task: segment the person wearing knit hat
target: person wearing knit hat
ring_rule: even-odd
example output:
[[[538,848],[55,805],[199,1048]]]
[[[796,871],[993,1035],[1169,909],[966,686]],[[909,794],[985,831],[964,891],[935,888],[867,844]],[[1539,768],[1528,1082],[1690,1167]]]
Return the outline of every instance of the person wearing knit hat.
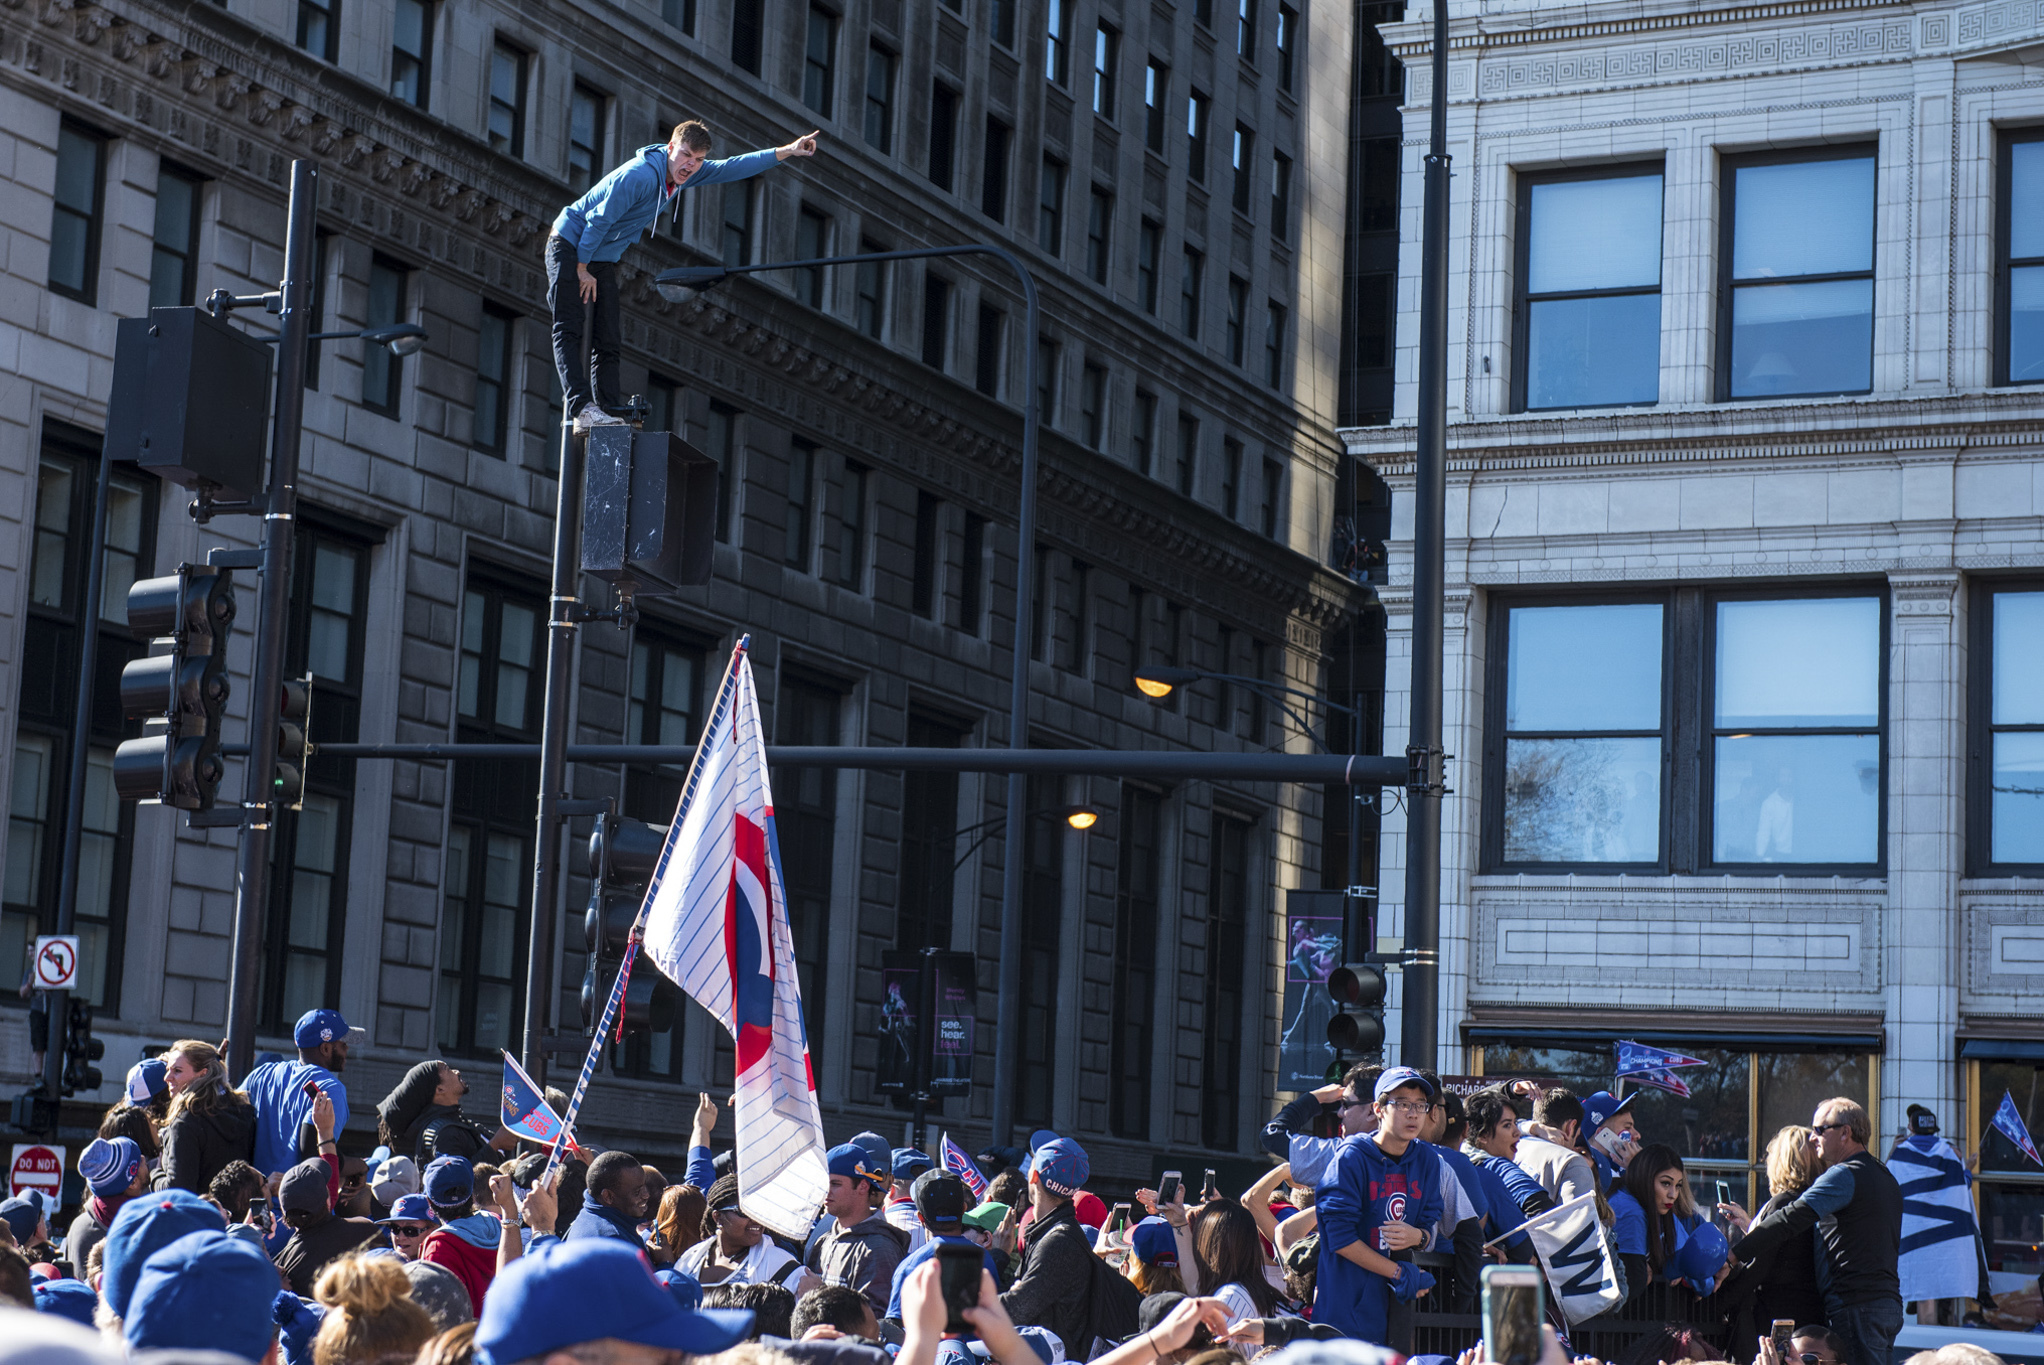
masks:
[[[225,1219],[217,1207],[203,1198],[176,1190],[148,1193],[129,1201],[117,1215],[104,1240],[100,1290],[110,1312],[118,1319],[125,1317],[130,1296],[147,1260],[155,1251],[193,1232],[225,1230]]]
[[[270,1360],[278,1336],[272,1308],[277,1294],[276,1268],[257,1250],[225,1232],[192,1232],[157,1251],[146,1261],[123,1320],[123,1339],[131,1353],[155,1350],[217,1350],[256,1364]]]
[[[148,1174],[143,1152],[131,1138],[95,1139],[82,1150],[77,1163],[78,1173],[84,1178],[90,1193],[84,1207],[72,1224],[64,1247],[73,1276],[82,1279],[85,1263],[93,1246],[101,1242],[126,1200],[146,1189]]]

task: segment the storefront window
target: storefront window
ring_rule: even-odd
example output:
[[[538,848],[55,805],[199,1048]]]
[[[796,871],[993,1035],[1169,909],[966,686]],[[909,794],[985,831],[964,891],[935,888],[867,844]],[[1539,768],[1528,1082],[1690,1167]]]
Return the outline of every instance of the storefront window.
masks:
[[[1997,1052],[2005,1055],[1968,1061],[1968,1106],[1972,1131],[1964,1155],[1978,1154],[1978,1191],[1981,1226],[1989,1271],[1997,1293],[2034,1283],[2044,1268],[2044,1172],[1990,1123],[2005,1094],[2012,1098],[2034,1140],[2044,1122],[2044,1046],[2036,1043],[1996,1044],[1967,1041],[1963,1053]]]

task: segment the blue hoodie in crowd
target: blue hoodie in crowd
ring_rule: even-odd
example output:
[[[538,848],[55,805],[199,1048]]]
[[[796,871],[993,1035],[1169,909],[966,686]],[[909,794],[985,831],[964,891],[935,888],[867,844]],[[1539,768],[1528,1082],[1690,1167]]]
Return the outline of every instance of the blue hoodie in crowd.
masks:
[[[557,216],[551,230],[576,248],[577,258],[583,264],[618,261],[679,191],[745,179],[759,174],[778,163],[777,149],[769,148],[722,159],[703,161],[681,186],[670,186],[668,179],[668,149],[665,143],[645,147],[631,160],[611,171]]]
[[[1489,1205],[1490,1230],[1486,1237],[1495,1237],[1518,1226],[1527,1219],[1520,1202],[1526,1192],[1541,1193],[1539,1185],[1512,1163],[1489,1157],[1471,1157],[1466,1153],[1461,1153]],[[1518,1249],[1531,1245],[1526,1233],[1516,1232],[1504,1240],[1507,1248]],[[1508,1177],[1513,1171],[1519,1175],[1523,1184],[1516,1183]]]
[[[1381,1253],[1376,1230],[1385,1223],[1402,1222],[1426,1232],[1438,1226],[1443,1214],[1442,1166],[1437,1149],[1415,1139],[1395,1158],[1378,1147],[1375,1134],[1361,1134],[1343,1140],[1330,1173],[1317,1196],[1322,1245],[1315,1302],[1315,1321],[1332,1325],[1344,1334],[1379,1345],[1386,1344],[1388,1312],[1395,1284],[1337,1254],[1341,1248],[1357,1242]],[[1411,1289],[1431,1287],[1431,1276],[1408,1263],[1403,1281]]]

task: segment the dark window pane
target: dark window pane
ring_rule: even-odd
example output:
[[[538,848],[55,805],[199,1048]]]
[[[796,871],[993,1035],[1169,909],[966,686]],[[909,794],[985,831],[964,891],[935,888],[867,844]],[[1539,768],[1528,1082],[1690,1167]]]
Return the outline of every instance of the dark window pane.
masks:
[[[1504,859],[1508,862],[1560,863],[1649,862],[1658,860],[1660,743],[1658,738],[1603,739],[1510,739],[1506,744],[1504,787]]]
[[[826,117],[832,113],[834,81],[834,66],[837,19],[832,13],[812,5],[808,12],[803,74],[803,104]]]
[[[732,11],[731,59],[734,66],[755,76],[760,74],[762,41],[763,0],[734,0]]]
[[[864,112],[864,136],[869,145],[881,153],[891,152],[893,124],[893,95],[895,55],[874,44],[869,48],[867,67]]]
[[[195,180],[167,169],[160,171],[155,207],[149,307],[188,306],[193,302],[194,262],[196,244],[199,185]]]

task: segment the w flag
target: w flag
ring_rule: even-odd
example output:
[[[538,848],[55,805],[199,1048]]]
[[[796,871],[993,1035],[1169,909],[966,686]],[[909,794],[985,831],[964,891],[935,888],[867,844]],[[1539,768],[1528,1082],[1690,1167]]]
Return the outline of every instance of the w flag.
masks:
[[[1620,1078],[1667,1071],[1672,1069],[1705,1066],[1708,1062],[1629,1040],[1618,1040],[1615,1045],[1616,1055],[1615,1076]]]
[[[1978,1231],[1965,1163],[1951,1143],[1942,1137],[1913,1136],[1900,1141],[1887,1161],[1903,1195],[1899,1274],[1904,1302],[1916,1302],[1927,1299],[1973,1297],[1979,1285],[1979,1261],[1975,1241]]]
[[[940,1155],[943,1166],[966,1184],[976,1201],[985,1201],[988,1184],[987,1179],[969,1155],[952,1141],[946,1131],[941,1138]]]
[[[648,891],[644,911],[644,947],[654,965],[691,995],[732,1034],[736,1053],[735,1126],[741,1201],[746,1212],[774,1232],[798,1240],[807,1235],[827,1186],[826,1152],[807,1045],[757,699],[744,639],[740,641],[724,679]]]
[[[1692,1093],[1689,1085],[1672,1071],[1658,1070],[1651,1070],[1632,1074],[1625,1078],[1632,1080],[1636,1085],[1663,1090],[1681,1097],[1689,1097]]]
[[[500,1113],[502,1125],[517,1137],[552,1146],[560,1137],[564,1128],[561,1119],[552,1111],[543,1094],[511,1054],[503,1052],[504,1066]]]
[[[2004,1098],[1991,1121],[1994,1128],[1999,1131],[2023,1152],[2033,1162],[2044,1167],[2044,1158],[2040,1158],[2038,1151],[2009,1092],[2005,1090]]]
[[[1614,1308],[1622,1297],[1616,1258],[1610,1238],[1597,1215],[1594,1192],[1566,1201],[1520,1225],[1530,1238],[1546,1275],[1553,1299],[1571,1326]]]

